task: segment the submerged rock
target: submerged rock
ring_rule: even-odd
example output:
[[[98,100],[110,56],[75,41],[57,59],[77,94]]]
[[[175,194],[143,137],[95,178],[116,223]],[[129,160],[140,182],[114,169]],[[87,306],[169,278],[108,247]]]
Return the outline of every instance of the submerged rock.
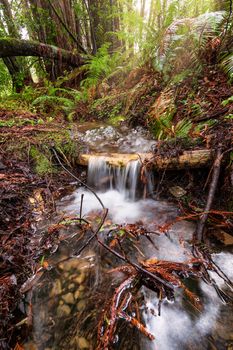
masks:
[[[63,305],[59,305],[57,309],[57,315],[61,317],[64,316],[69,316],[71,312],[71,310],[69,306],[65,304]]]
[[[80,349],[89,349],[89,342],[83,337],[76,337],[77,345],[78,345]]]
[[[179,198],[185,195],[186,195],[187,191],[182,188],[183,187],[178,186],[174,186],[170,188],[169,187],[169,191],[174,197]]]
[[[73,304],[74,302],[74,297],[72,293],[67,293],[66,295],[62,296],[62,299],[68,304]]]
[[[85,308],[86,304],[84,300],[80,300],[77,305],[78,312],[79,311],[83,311]]]

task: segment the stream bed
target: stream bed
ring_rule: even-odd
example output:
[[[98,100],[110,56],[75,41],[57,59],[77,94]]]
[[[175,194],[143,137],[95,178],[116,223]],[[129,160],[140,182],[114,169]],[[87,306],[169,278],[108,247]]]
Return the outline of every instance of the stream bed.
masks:
[[[46,271],[28,297],[32,299],[33,329],[31,340],[25,345],[25,349],[52,350],[59,349],[95,349],[100,315],[112,293],[122,280],[122,274],[118,272],[108,273],[108,271],[120,264],[119,260],[93,240],[81,254],[77,256],[77,252],[86,239],[74,224],[67,230],[61,230],[62,241],[48,258],[50,266],[56,266]],[[232,304],[224,304],[219,298],[214,288],[202,281],[188,280],[189,288],[197,294],[203,304],[203,309],[200,313],[189,305],[181,290],[177,288],[175,301],[163,300],[160,317],[158,313],[158,296],[146,287],[141,287],[139,308],[140,318],[150,332],[155,336],[155,340],[150,341],[136,329],[120,320],[114,340],[109,349],[134,350],[189,350],[193,349],[208,350],[233,350],[233,321]],[[88,173],[88,184],[94,189],[104,205],[109,211],[103,228],[98,235],[107,242],[109,229],[114,225],[141,224],[150,232],[157,232],[162,225],[172,222],[179,214],[178,209],[168,202],[153,200],[153,174],[146,174],[147,181],[141,182],[140,161],[130,162],[126,168],[112,168],[102,159],[92,157],[89,162]],[[151,234],[151,242],[143,236],[138,241],[136,253],[130,244],[127,248],[127,253],[134,260],[154,258],[168,261],[185,262],[193,256],[190,243],[195,227],[192,222],[182,221],[172,225],[166,234]],[[73,217],[79,215],[82,205],[82,217],[98,226],[102,208],[97,198],[86,188],[80,187],[70,195],[65,197],[57,203],[57,217]],[[218,246],[211,258],[219,265],[229,278],[233,278],[233,257],[231,248],[219,250]],[[106,151],[106,142],[111,149],[108,136],[107,141],[102,138],[98,139],[98,147]],[[138,143],[147,151],[153,143],[144,138]],[[218,285],[224,289],[223,283],[219,276],[213,273],[213,277]],[[41,223],[38,232],[38,236],[48,227],[48,223]],[[128,152],[129,148],[119,142],[124,150]],[[94,149],[94,144],[86,143]],[[133,151],[138,152],[137,146]],[[93,136],[90,132],[91,141]]]

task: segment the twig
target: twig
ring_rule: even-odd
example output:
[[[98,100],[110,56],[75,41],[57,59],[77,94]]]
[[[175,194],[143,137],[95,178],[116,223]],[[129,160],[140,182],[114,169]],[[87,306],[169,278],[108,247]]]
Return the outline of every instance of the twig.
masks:
[[[80,224],[82,219],[82,214],[83,202],[84,194],[81,194],[81,198],[80,211]]]
[[[104,209],[104,213],[100,223],[99,224],[95,232],[92,228],[91,226],[90,229],[93,234],[92,235],[80,249],[76,252],[71,255],[73,256],[68,256],[68,257],[64,259],[59,261],[51,267],[53,268],[60,264],[61,263],[63,263],[71,259],[75,256],[79,256],[82,252],[90,243],[98,234],[102,226],[103,225],[108,213],[108,209]],[[88,224],[90,225],[90,224],[87,220],[80,218],[78,219],[82,221],[83,221]]]
[[[77,177],[64,166],[60,160],[55,149],[52,146],[52,150],[55,155],[56,158],[62,168],[70,175],[76,180],[89,190],[91,192],[92,192],[97,199],[101,205],[104,210],[105,208],[105,207],[99,196],[97,195],[95,191],[81,180]]]
[[[132,266],[138,271],[162,284],[163,285],[172,290],[174,290],[174,288],[172,284],[165,281],[164,280],[148,271],[137,264],[131,261],[126,257],[123,256],[111,248],[103,242],[98,239],[98,236],[97,239],[100,245],[101,245],[107,250],[114,255],[125,262],[127,262]]]
[[[211,208],[216,190],[217,185],[218,183],[223,155],[221,146],[219,146],[217,150],[217,153],[215,161],[213,167],[213,173],[207,200],[206,206],[204,212],[209,212]],[[203,242],[204,240],[204,230],[206,222],[208,218],[208,213],[206,213],[201,216],[199,223],[198,222],[196,233],[195,233],[198,240]]]

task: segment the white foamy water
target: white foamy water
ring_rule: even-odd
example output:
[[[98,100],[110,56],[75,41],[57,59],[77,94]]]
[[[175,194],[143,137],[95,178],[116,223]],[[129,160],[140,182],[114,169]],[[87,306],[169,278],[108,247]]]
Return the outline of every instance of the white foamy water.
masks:
[[[156,339],[152,342],[145,342],[143,349],[152,350],[168,350],[172,349],[177,350],[188,348],[187,344],[197,344],[197,349],[209,349],[207,344],[199,345],[200,338],[210,334],[218,319],[223,304],[219,298],[213,286],[208,285],[202,281],[199,285],[202,295],[202,300],[204,300],[204,309],[198,316],[193,314],[182,308],[182,293],[178,294],[175,303],[164,302],[162,308],[162,315],[160,316],[154,315],[149,311],[144,312],[144,319],[147,326],[151,333],[155,335]],[[233,258],[232,254],[226,253],[221,253],[212,255],[214,261],[217,263],[231,280],[233,277]],[[156,314],[158,306],[158,300],[154,297],[152,293],[147,290],[145,291],[146,301],[146,305],[149,310],[154,309]],[[219,287],[224,287],[223,280],[215,273],[211,273],[212,279],[213,277]]]
[[[111,126],[100,126],[102,127],[93,128],[85,131],[84,133],[79,131],[77,136],[89,149],[100,152],[102,151],[106,152],[115,150],[116,152],[123,153],[132,153],[139,152],[141,153],[150,152],[152,147],[156,142],[151,137],[147,131],[140,127],[138,127],[135,129],[122,128],[118,128]]]
[[[154,293],[145,288],[144,293],[147,308],[143,313],[144,322],[151,333],[155,335],[155,341],[151,342],[147,341],[142,337],[141,350],[171,350],[194,349],[188,344],[197,344],[196,349],[208,349],[208,342],[206,341],[200,347],[199,340],[207,335],[212,331],[219,316],[220,311],[223,305],[213,287],[203,282],[195,282],[195,286],[199,291],[204,304],[203,311],[198,314],[191,307],[187,309],[183,302],[183,294],[181,290],[177,289],[176,301],[172,303],[165,300],[163,303],[161,316],[157,316],[158,300]],[[177,209],[165,202],[156,201],[148,198],[143,200],[140,196],[144,191],[140,190],[140,162],[130,162],[126,168],[110,168],[103,159],[92,158],[90,162],[88,172],[88,183],[95,188],[105,207],[109,209],[109,216],[113,222],[118,224],[142,222],[146,227],[152,230],[163,224],[172,220],[178,215]],[[154,257],[164,260],[183,262],[193,257],[188,242],[191,238],[195,228],[194,224],[185,221],[174,224],[167,235],[152,236],[159,250],[155,250],[150,244],[143,244],[142,248],[147,258]],[[66,212],[78,214],[81,202],[81,195],[84,194],[83,209],[83,215],[88,216],[92,211],[101,210],[101,206],[96,197],[88,190],[81,188],[76,191],[70,204],[64,208]],[[222,253],[213,255],[214,260],[231,279],[233,276],[233,259],[231,253]],[[219,286],[223,287],[223,280],[215,273],[210,274]]]

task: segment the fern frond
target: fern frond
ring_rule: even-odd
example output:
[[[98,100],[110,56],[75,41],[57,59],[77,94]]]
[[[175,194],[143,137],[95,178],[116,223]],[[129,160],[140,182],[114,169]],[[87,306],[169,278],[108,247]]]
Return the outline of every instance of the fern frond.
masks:
[[[231,79],[233,76],[233,53],[228,54],[230,55],[224,56],[226,57],[222,60],[221,65],[224,70],[229,76]]]

